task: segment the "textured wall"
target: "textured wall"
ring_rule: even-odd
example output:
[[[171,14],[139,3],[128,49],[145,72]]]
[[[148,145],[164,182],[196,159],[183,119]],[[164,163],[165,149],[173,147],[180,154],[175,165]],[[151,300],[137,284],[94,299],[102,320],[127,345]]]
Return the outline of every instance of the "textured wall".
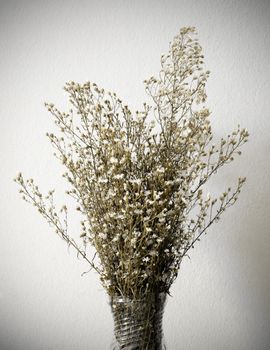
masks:
[[[222,171],[211,185],[213,191],[221,191],[241,174],[249,178],[239,201],[192,251],[191,260],[185,260],[166,307],[164,328],[169,350],[267,350],[270,346],[269,326],[270,318],[270,284],[269,279],[270,261],[269,211],[270,207],[269,156],[270,108],[269,104],[270,72],[270,1],[90,1],[24,1],[7,1],[0,1],[0,78],[1,82],[0,105],[1,130],[0,145],[1,182],[0,213],[0,350],[108,350],[112,334],[112,320],[107,297],[100,286],[97,276],[92,272],[81,277],[81,273],[87,269],[54,233],[32,208],[20,200],[13,179],[19,169],[28,177],[34,177],[44,191],[56,187],[60,203],[65,201],[64,184],[60,177],[61,169],[54,157],[45,133],[55,128],[43,105],[43,101],[54,102],[61,108],[65,107],[66,99],[62,87],[67,80],[83,81],[90,80],[116,92],[134,108],[144,101],[143,79],[158,72],[160,54],[166,52],[169,42],[182,26],[191,25],[198,27],[200,41],[204,49],[206,65],[212,73],[208,85],[208,105],[212,112],[212,121],[215,134],[220,137],[240,124],[249,129],[251,136],[242,157]],[[77,238],[76,219],[71,219],[71,228]]]

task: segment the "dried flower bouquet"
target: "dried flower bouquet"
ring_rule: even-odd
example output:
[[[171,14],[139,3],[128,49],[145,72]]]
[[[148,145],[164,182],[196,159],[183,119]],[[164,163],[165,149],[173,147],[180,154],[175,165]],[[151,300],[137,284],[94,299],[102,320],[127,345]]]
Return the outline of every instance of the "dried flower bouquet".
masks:
[[[82,248],[69,235],[67,229],[67,209],[65,205],[57,212],[54,203],[54,190],[44,196],[32,179],[25,180],[21,173],[15,179],[25,200],[33,204],[44,218],[55,228],[57,233],[99,274],[103,285],[110,296],[141,299],[150,293],[169,293],[170,288],[177,276],[182,259],[212,224],[219,220],[222,213],[236,202],[246,178],[239,178],[234,188],[229,188],[216,199],[205,193],[205,184],[222,166],[233,161],[234,157],[241,154],[239,149],[248,139],[248,131],[239,127],[216,144],[211,143],[213,137],[210,122],[210,111],[204,105],[206,98],[205,85],[210,72],[204,70],[202,49],[198,42],[194,26],[181,29],[170,44],[169,53],[161,56],[161,70],[157,78],[153,77],[144,81],[146,91],[150,97],[151,105],[144,102],[142,110],[133,113],[114,93],[107,92],[93,83],[78,84],[72,81],[67,83],[64,88],[68,95],[71,108],[68,112],[61,112],[52,104],[45,104],[59,129],[59,135],[48,133],[48,137],[56,151],[55,155],[62,162],[66,169],[63,175],[72,187],[66,192],[75,199],[82,216],[81,226]],[[89,257],[86,250],[89,244],[96,248],[95,260]]]

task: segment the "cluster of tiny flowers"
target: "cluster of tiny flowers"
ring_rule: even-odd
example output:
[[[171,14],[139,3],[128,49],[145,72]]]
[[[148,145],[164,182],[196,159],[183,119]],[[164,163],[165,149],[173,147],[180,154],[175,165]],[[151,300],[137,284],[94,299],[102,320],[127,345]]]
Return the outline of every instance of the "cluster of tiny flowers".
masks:
[[[233,161],[235,156],[240,154],[239,148],[247,141],[248,131],[239,127],[216,145],[211,142],[213,137],[210,122],[210,112],[204,105],[206,98],[205,85],[210,71],[204,71],[202,49],[197,40],[195,28],[186,27],[181,29],[170,45],[169,53],[161,56],[161,71],[157,78],[153,77],[144,81],[146,90],[152,101],[151,105],[144,103],[142,109],[134,113],[113,93],[104,91],[94,83],[79,84],[72,81],[67,83],[64,88],[68,95],[71,108],[68,112],[61,112],[52,104],[46,104],[59,130],[59,136],[52,133],[46,134],[55,149],[55,156],[62,162],[66,169],[63,175],[71,186],[67,193],[77,201],[77,210],[82,214],[81,235],[85,249],[80,248],[67,233],[67,209],[65,205],[58,213],[55,209],[52,191],[45,198],[31,179],[26,181],[20,173],[15,180],[20,185],[23,198],[34,205],[49,223],[55,226],[58,234],[69,244],[99,273],[103,286],[110,295],[121,295],[138,298],[152,291],[168,292],[178,273],[182,259],[212,224],[218,221],[222,213],[237,200],[245,179],[240,177],[234,189],[229,188],[218,198],[212,198],[209,193],[205,194],[204,185],[222,166]],[[89,244],[95,247],[98,260],[87,258],[86,248]],[[64,223],[59,217],[64,213]]]

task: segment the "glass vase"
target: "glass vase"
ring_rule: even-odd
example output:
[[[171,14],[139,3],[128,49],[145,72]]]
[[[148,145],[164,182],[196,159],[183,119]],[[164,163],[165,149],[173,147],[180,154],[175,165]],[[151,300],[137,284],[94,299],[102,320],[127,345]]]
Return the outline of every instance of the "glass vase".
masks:
[[[114,339],[111,345],[111,350],[163,350],[167,348],[163,337],[162,322],[164,308],[166,300],[166,293],[152,293],[141,299],[132,299],[118,296],[116,297],[110,297],[110,302],[114,323]]]

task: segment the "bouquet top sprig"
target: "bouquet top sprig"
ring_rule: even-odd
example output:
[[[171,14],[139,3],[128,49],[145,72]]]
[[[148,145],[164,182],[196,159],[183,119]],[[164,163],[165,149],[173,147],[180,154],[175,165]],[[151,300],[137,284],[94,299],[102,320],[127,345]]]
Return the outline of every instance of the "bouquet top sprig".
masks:
[[[205,194],[204,185],[222,166],[233,161],[235,156],[241,154],[239,149],[248,139],[248,131],[239,127],[217,144],[212,143],[213,136],[210,121],[210,111],[204,105],[206,98],[205,85],[210,72],[204,70],[202,50],[193,27],[186,27],[181,29],[170,45],[169,54],[161,56],[161,70],[158,76],[144,81],[146,90],[152,101],[151,105],[144,103],[142,110],[133,113],[115,94],[100,88],[94,83],[79,84],[72,81],[65,85],[71,107],[68,112],[61,112],[52,104],[45,103],[59,130],[59,134],[47,133],[48,138],[56,150],[55,155],[67,169],[63,175],[72,187],[66,192],[77,201],[77,210],[82,214],[81,229],[83,249],[67,233],[67,206],[63,206],[59,213],[54,206],[54,190],[44,197],[32,179],[25,180],[21,173],[15,179],[25,200],[33,204],[47,221],[55,227],[57,233],[84,259],[99,273],[103,285],[109,294],[138,298],[155,291],[168,293],[173,282],[177,276],[182,259],[212,224],[219,220],[222,213],[236,201],[246,178],[240,178],[233,189],[229,187],[217,198],[212,198],[210,194]],[[86,249],[89,244],[95,247],[99,261],[88,257]]]

